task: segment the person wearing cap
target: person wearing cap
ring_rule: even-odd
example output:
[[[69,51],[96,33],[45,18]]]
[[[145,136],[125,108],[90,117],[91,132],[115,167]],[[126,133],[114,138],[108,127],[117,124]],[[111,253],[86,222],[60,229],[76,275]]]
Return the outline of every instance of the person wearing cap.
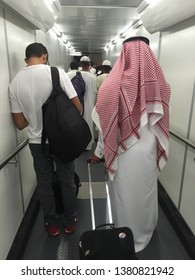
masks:
[[[170,87],[158,62],[149,45],[149,41],[146,37],[140,36],[131,37],[124,41],[122,50],[109,75],[104,81],[99,90],[96,105],[91,116],[99,130],[99,138],[96,149],[91,157],[92,163],[98,163],[104,155],[105,163],[109,178],[108,182],[110,194],[113,218],[113,222],[116,227],[126,226],[132,229],[136,253],[142,250],[148,245],[152,237],[158,221],[158,192],[157,175],[164,167],[168,159],[169,149],[169,117]]]
[[[99,90],[100,86],[105,79],[107,77],[111,70],[111,62],[108,60],[104,60],[102,63],[102,74],[100,74],[100,75],[96,77],[96,83],[97,91]]]
[[[90,60],[88,56],[82,56],[80,60],[80,69],[78,70],[83,70],[89,72],[90,72],[90,67],[91,63],[90,65]]]
[[[86,150],[91,150],[92,148],[92,144],[94,143],[94,139],[93,122],[91,115],[95,103],[96,91],[97,93],[96,86],[96,77],[92,74],[90,72],[90,60],[88,56],[82,56],[80,60],[80,64],[82,68],[81,73],[83,78],[85,82],[85,89],[86,89],[84,97],[84,114],[83,116],[90,128],[92,136],[92,140],[91,141],[87,147]]]

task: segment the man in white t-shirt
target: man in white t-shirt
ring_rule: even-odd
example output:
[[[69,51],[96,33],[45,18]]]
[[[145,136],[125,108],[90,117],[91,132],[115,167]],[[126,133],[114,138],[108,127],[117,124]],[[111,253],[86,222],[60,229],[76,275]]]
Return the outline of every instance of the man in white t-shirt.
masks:
[[[34,162],[34,167],[37,180],[37,189],[39,198],[44,214],[44,226],[49,236],[57,236],[59,232],[58,222],[56,218],[54,196],[52,188],[54,168],[54,161],[61,182],[64,211],[64,229],[65,233],[72,233],[76,228],[77,219],[75,211],[76,197],[75,193],[76,189],[74,183],[74,162],[67,162],[65,163],[56,158],[46,157],[42,150],[41,142],[42,130],[42,106],[49,96],[52,90],[52,83],[50,66],[47,65],[48,57],[48,53],[46,47],[39,43],[33,43],[28,45],[25,52],[26,56],[25,61],[27,63],[27,67],[23,68],[15,77],[9,86],[11,106],[13,120],[17,128],[21,130],[28,127],[28,131],[29,145]],[[80,112],[82,111],[82,107],[72,84],[66,73],[62,69],[58,69],[60,78],[60,84],[70,99]],[[49,151],[49,146],[47,143],[45,148]]]

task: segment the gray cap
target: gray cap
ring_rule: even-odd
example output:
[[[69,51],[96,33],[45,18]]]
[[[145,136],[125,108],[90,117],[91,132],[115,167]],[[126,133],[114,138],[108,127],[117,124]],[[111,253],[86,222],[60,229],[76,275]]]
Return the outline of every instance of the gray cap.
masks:
[[[81,57],[80,61],[83,61],[90,62],[90,61],[89,57],[85,56]]]
[[[102,64],[103,65],[111,66],[111,62],[108,60],[104,60]]]

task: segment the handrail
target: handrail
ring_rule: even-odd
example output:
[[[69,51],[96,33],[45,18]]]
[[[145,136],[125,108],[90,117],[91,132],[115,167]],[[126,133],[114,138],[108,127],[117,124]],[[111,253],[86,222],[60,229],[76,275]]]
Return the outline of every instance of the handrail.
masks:
[[[12,158],[17,154],[18,154],[20,150],[24,148],[29,142],[27,138],[26,140],[25,140],[20,144],[19,144],[17,148],[15,148],[13,152],[8,155],[4,160],[0,162],[0,170],[8,163],[9,163]]]
[[[7,158],[0,162],[0,170],[8,163],[9,163],[12,158],[22,149],[29,143],[28,139],[25,140],[20,144],[19,145]],[[195,149],[195,144],[191,141],[184,137],[183,137],[172,130],[170,129],[169,131],[171,135],[172,135],[189,146],[193,149]]]
[[[191,141],[184,137],[183,137],[172,130],[169,130],[170,134],[174,136],[175,137],[189,146],[193,149],[195,149],[195,144]]]

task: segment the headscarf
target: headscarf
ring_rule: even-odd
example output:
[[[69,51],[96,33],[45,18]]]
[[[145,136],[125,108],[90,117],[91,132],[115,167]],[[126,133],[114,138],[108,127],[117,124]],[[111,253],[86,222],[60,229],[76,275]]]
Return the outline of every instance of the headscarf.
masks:
[[[150,47],[146,42],[147,38],[133,37],[132,40],[125,40],[121,53],[108,76],[100,87],[96,104],[95,109],[98,113],[103,136],[104,150],[104,155],[107,169],[109,174],[113,176],[117,169],[117,155],[124,152],[137,142],[140,138],[140,129],[147,124],[150,131],[156,135],[157,139],[157,166],[160,171],[166,163],[168,156],[169,134],[169,112],[170,86],[166,81],[160,66]]]

